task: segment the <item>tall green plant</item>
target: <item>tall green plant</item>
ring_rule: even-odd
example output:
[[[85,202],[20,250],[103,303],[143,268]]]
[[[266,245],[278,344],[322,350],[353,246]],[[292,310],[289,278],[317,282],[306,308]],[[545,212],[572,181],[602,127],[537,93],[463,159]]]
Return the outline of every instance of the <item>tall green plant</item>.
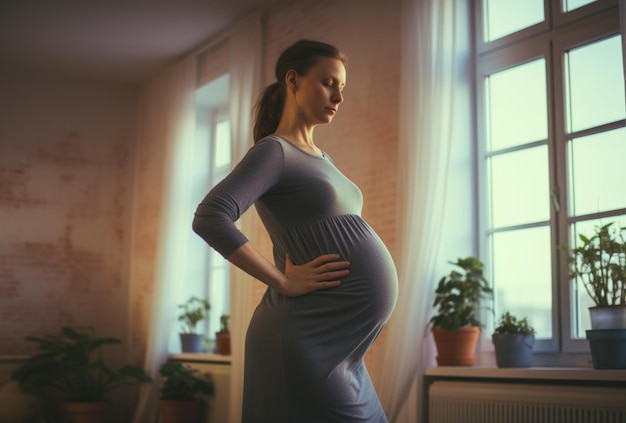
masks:
[[[128,365],[118,368],[113,368],[105,362],[101,349],[107,345],[121,344],[120,340],[110,337],[98,338],[93,328],[86,328],[79,331],[65,326],[58,335],[49,335],[42,337],[27,337],[26,339],[38,344],[40,352],[24,361],[15,371],[12,375],[12,379],[18,380],[23,391],[28,392],[41,393],[48,389],[52,389],[58,392],[64,400],[84,402],[104,400],[109,392],[127,385],[138,383],[148,383],[152,381],[140,367]]]
[[[624,235],[626,228],[613,227],[614,221],[601,226],[596,226],[594,234],[590,237],[580,234],[577,248],[569,249],[568,260],[570,267],[569,280],[580,280],[591,298],[597,306],[608,306],[617,305],[626,306],[626,244]]]
[[[435,291],[433,306],[438,307],[437,314],[430,319],[430,323],[435,327],[441,327],[453,331],[464,326],[473,326],[482,327],[479,317],[480,303],[481,299],[491,298],[492,290],[483,275],[483,264],[479,259],[470,256],[464,259],[460,258],[455,262],[449,262],[463,271],[452,270],[450,274],[441,278]]]

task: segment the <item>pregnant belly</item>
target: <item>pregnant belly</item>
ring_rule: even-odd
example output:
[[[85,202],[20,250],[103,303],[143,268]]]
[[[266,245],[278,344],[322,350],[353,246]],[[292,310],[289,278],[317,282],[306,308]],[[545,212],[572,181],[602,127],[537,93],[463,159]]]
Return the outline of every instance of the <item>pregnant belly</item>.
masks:
[[[329,218],[293,228],[278,237],[273,237],[276,265],[284,270],[284,255],[289,254],[295,264],[303,264],[323,254],[338,253],[341,258],[350,262],[350,274],[342,280],[340,286],[327,290],[316,291],[296,299],[292,304],[292,309],[295,307],[310,315],[312,321],[323,313],[331,313],[344,316],[345,319],[358,316],[364,323],[376,325],[386,321],[394,308],[397,297],[397,273],[390,253],[379,237],[359,216],[346,215]]]
[[[340,216],[294,228],[273,238],[277,267],[284,269],[284,256],[288,253],[296,265],[305,263],[322,254],[337,253],[350,262],[350,273],[339,286],[331,289],[315,291],[299,297],[278,299],[276,293],[266,297],[260,308],[259,315],[272,316],[280,308],[280,322],[264,324],[264,331],[269,327],[278,327],[281,335],[280,350],[291,397],[297,403],[298,399],[323,398],[326,404],[353,404],[365,400],[360,396],[369,390],[362,388],[362,364],[364,355],[375,340],[390,316],[397,299],[397,275],[393,261],[387,249],[376,233],[357,216]]]

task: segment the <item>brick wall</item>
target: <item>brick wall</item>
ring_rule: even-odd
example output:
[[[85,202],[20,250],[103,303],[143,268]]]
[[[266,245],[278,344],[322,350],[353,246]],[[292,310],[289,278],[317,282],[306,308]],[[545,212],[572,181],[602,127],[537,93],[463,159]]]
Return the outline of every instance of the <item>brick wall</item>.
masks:
[[[30,353],[33,347],[23,337],[56,332],[63,325],[93,325],[103,334],[125,339],[127,325],[128,257],[136,116],[136,91],[125,88],[33,75],[20,76],[4,73],[0,79],[0,217],[0,355],[16,355]]]

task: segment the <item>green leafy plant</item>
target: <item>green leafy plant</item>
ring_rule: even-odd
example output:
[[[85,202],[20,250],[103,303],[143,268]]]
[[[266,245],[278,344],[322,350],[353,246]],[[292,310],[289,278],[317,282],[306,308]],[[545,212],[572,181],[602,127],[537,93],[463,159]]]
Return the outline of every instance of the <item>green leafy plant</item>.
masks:
[[[626,306],[626,243],[624,235],[626,228],[613,227],[614,221],[604,225],[595,227],[595,233],[590,237],[579,234],[579,244],[576,248],[570,249],[562,247],[568,251],[568,261],[570,265],[570,271],[569,276],[570,280],[581,280],[588,294],[597,306],[611,306],[615,305]]]
[[[229,322],[230,316],[228,315],[222,315],[220,318],[220,332],[224,333],[229,332],[230,332],[229,327]]]
[[[192,295],[186,303],[178,306],[182,311],[178,318],[179,321],[182,322],[182,333],[196,334],[196,327],[197,323],[208,317],[208,312],[210,309],[210,305],[206,299],[202,299]]]
[[[111,391],[134,383],[149,383],[153,380],[140,367],[128,365],[118,368],[111,367],[104,360],[101,348],[107,345],[121,344],[119,339],[108,337],[97,337],[94,329],[90,327],[78,330],[67,327],[63,327],[59,335],[49,335],[42,337],[26,337],[27,340],[37,343],[41,352],[25,360],[12,374],[12,379],[19,381],[21,389],[26,392],[41,393],[48,389],[52,389],[59,393],[63,400],[85,402],[104,400]]]
[[[189,400],[195,398],[198,394],[214,395],[214,384],[209,374],[204,378],[197,376],[198,370],[192,368],[178,361],[168,360],[161,367],[159,373],[165,378],[160,390],[160,398],[167,400]]]
[[[534,328],[529,324],[526,317],[519,319],[515,316],[511,314],[507,311],[508,312],[503,313],[499,320],[495,329],[494,328],[494,333],[499,334],[523,334],[534,335],[536,332]]]
[[[460,258],[455,262],[448,262],[458,267],[463,271],[452,270],[450,274],[441,278],[435,291],[433,306],[438,308],[437,313],[429,320],[434,327],[440,327],[453,331],[464,326],[483,326],[479,319],[480,300],[492,297],[492,290],[483,275],[483,263],[478,259],[472,256],[465,258]]]

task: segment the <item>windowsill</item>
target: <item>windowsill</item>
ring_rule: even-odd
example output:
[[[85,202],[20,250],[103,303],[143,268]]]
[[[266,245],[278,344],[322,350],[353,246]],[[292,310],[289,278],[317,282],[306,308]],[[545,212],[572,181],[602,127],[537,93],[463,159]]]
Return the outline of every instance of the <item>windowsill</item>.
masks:
[[[198,362],[219,364],[230,365],[232,361],[231,356],[227,355],[216,354],[210,353],[177,353],[173,354],[169,354],[169,358],[189,362]]]
[[[439,366],[435,367],[428,367],[425,372],[425,376],[430,377],[448,377],[452,378],[505,379],[545,380],[556,381],[584,381],[607,382],[626,382],[626,370],[614,369],[572,368],[546,367],[514,368],[480,367],[476,366],[472,367],[454,367]]]

